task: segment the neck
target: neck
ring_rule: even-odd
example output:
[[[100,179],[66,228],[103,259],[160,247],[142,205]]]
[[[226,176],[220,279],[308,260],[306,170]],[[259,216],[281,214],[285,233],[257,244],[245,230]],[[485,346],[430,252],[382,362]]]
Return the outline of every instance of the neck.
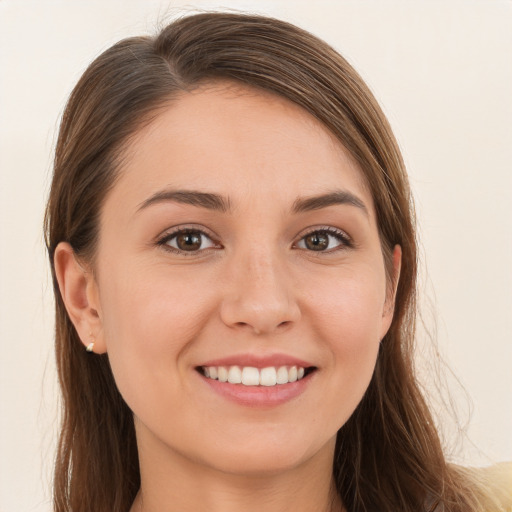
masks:
[[[332,466],[334,447],[334,440],[320,452],[311,458],[293,467],[272,472],[261,471],[248,474],[232,474],[192,461],[181,455],[168,449],[150,450],[148,444],[144,444],[142,450],[139,443],[139,454],[141,478],[141,488],[132,507],[130,512],[195,512],[199,510],[207,510],[211,512],[259,512],[263,510],[269,512],[341,512],[343,508],[333,484],[332,475]]]

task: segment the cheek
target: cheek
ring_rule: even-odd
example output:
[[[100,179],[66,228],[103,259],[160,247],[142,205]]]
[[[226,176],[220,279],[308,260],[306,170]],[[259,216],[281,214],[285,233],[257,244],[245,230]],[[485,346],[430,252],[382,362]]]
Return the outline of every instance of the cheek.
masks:
[[[161,342],[171,351],[179,350],[180,341],[192,336],[206,315],[211,300],[208,293],[209,287],[201,287],[201,276],[196,276],[192,283],[185,273],[169,272],[157,265],[147,268],[142,265],[134,265],[126,274],[129,278],[124,277],[118,272],[109,275],[100,288],[102,292],[100,298],[102,305],[103,321],[106,331],[107,341],[114,350],[119,342],[125,348],[142,349],[150,351],[162,348]]]
[[[355,272],[345,271],[329,279],[317,282],[314,292],[309,294],[307,304],[312,311],[308,316],[316,320],[316,327],[327,333],[327,337],[335,348],[342,346],[350,353],[357,352],[367,344],[378,344],[383,320],[385,296],[385,280],[381,274],[376,272],[371,265]]]
[[[325,365],[335,377],[331,380],[333,401],[332,406],[341,416],[340,425],[346,421],[364,395],[373,374],[379,349],[385,292],[379,293],[380,275],[372,275],[371,271],[366,273],[363,279],[359,273],[357,278],[339,278],[339,286],[327,286],[310,298],[311,310],[309,316],[313,322],[312,327],[315,337],[326,346],[329,358]],[[382,280],[384,290],[385,281]]]
[[[180,377],[186,369],[181,363],[184,359],[182,355],[198,336],[209,316],[212,308],[212,299],[207,293],[198,293],[198,289],[185,278],[181,279],[174,274],[170,280],[166,278],[165,273],[157,269],[150,271],[132,271],[125,275],[132,275],[132,279],[124,279],[117,273],[111,273],[101,288],[101,296],[104,332],[109,358],[117,384],[126,401],[132,405],[140,390],[144,389],[147,396],[157,397],[165,389],[171,391],[175,387],[179,387]],[[170,380],[169,375],[179,377]]]

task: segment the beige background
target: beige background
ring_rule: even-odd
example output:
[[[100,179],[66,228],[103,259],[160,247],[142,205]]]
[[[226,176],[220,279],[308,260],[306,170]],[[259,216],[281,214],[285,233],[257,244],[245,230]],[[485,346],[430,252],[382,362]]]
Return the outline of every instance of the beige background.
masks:
[[[504,0],[426,1],[283,1],[257,1],[195,2],[193,6],[207,8],[222,6],[275,15],[299,24],[330,42],[352,62],[372,87],[390,119],[404,152],[417,202],[424,273],[425,321],[430,332],[434,332],[436,316],[439,349],[472,398],[473,410],[466,443],[454,451],[454,459],[478,466],[512,458],[512,205],[512,2]],[[49,278],[41,234],[42,214],[50,179],[51,155],[58,119],[71,88],[85,67],[100,51],[124,36],[154,32],[157,22],[182,10],[183,2],[139,1],[48,1],[0,0],[0,497],[0,512],[49,511],[51,469],[57,424],[58,391],[55,378],[52,347],[53,312]],[[426,388],[434,390],[428,337],[422,336],[425,348],[420,362]],[[446,375],[462,420],[468,418],[468,403],[452,375]],[[440,411],[447,440],[454,437],[454,424]]]

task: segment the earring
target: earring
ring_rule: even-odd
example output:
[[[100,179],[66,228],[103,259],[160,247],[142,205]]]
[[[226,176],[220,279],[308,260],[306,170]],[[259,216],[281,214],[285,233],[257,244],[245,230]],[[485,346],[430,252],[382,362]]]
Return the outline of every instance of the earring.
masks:
[[[95,342],[93,341],[92,340],[86,348],[86,352],[91,353],[93,352]],[[92,338],[90,339],[94,339],[92,333],[89,333],[89,336]]]

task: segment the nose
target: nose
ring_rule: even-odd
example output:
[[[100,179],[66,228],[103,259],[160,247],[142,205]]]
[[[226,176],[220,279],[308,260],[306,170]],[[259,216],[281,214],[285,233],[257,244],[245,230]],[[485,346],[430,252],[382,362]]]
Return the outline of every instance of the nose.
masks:
[[[258,335],[274,333],[283,330],[297,322],[301,315],[300,309],[295,296],[293,282],[286,268],[286,262],[280,262],[277,256],[261,252],[248,255],[242,255],[235,261],[231,261],[227,273],[221,309],[221,317],[223,322],[231,328],[244,329]]]

